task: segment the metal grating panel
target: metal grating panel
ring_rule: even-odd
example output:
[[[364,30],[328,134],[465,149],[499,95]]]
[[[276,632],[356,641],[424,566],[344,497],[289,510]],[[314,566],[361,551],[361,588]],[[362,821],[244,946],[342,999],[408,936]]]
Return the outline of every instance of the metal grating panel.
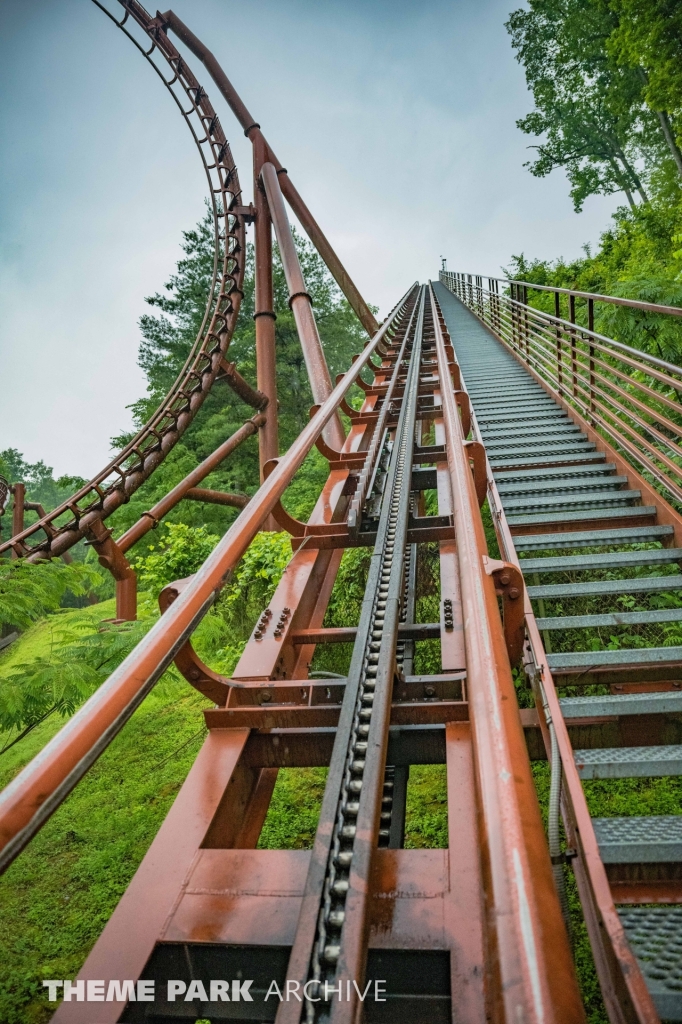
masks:
[[[618,911],[629,941],[639,961],[658,1012],[664,1021],[682,1021],[682,906],[652,907],[621,907]]]

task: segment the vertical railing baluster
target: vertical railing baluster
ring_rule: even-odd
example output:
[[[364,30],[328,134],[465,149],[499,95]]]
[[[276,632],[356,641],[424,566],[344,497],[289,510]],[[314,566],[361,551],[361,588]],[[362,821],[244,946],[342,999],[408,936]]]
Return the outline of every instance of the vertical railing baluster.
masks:
[[[578,392],[577,385],[577,342],[575,326],[571,327],[571,360],[572,390],[573,396],[576,397]],[[569,296],[569,319],[572,325],[575,325],[575,295],[571,293]]]
[[[589,342],[589,403],[591,413],[594,413],[595,404],[594,389],[595,384],[594,373],[594,347],[592,337],[590,333]],[[594,299],[588,299],[588,331],[594,332]],[[594,425],[594,418],[592,422]]]

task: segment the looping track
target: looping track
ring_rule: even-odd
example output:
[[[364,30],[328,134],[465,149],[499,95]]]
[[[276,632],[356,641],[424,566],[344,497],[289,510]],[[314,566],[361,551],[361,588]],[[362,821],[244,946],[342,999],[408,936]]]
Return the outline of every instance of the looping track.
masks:
[[[9,551],[30,559],[59,556],[84,537],[95,522],[106,518],[131,497],[165,458],[195,417],[221,369],[221,359],[227,353],[241,304],[245,254],[245,213],[239,209],[241,191],[237,171],[223,128],[206,92],[164,31],[158,18],[152,18],[136,0],[126,0],[124,17],[120,22],[97,0],[92,1],[123,31],[154,68],[175,101],[197,147],[207,176],[215,226],[215,251],[213,272],[204,317],[192,350],[180,375],[148,423],[98,475],[60,506],[0,546],[0,556]],[[144,32],[151,45],[146,49],[128,29],[134,23]],[[167,70],[154,59],[158,55]]]

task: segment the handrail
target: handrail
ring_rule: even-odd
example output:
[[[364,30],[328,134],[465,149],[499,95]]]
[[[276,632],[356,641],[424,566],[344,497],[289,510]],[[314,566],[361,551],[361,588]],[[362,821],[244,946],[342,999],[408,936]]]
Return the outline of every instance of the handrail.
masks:
[[[538,375],[558,398],[573,407],[599,433],[617,446],[633,465],[663,489],[674,502],[682,504],[682,368],[617,341],[575,322],[573,306],[570,321],[527,305],[525,293],[516,289],[513,295],[502,294],[496,287],[497,279],[489,279],[490,288],[483,287],[483,279],[441,271],[440,279],[532,372]]]
[[[380,346],[382,339],[399,317],[414,288],[414,284],[394,308],[372,340],[364,349],[223,537],[217,546],[175,601],[132,652],[35,758],[22,771],[0,795],[0,872],[7,867],[67,796],[128,720],[211,606],[228,573],[232,570],[280,498],[362,369]]]
[[[470,278],[485,278],[490,282],[494,281],[503,283],[506,287],[512,285],[571,296],[578,298],[638,309],[644,311],[678,316],[682,316],[682,307],[670,306],[636,300],[615,296],[611,296],[554,286],[545,285],[508,278],[498,278],[485,275],[474,275],[466,273],[447,271],[440,271],[440,280],[445,283],[444,278],[450,276],[460,276]]]

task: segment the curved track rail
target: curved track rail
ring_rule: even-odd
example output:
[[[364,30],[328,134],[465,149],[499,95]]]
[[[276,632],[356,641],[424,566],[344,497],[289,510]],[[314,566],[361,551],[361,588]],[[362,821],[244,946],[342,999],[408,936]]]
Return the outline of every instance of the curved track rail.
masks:
[[[241,191],[237,171],[223,127],[203,87],[166,34],[159,19],[151,17],[136,0],[124,0],[125,17],[120,22],[97,0],[92,0],[121,29],[154,68],[175,101],[197,147],[207,177],[215,225],[215,251],[213,272],[205,313],[194,346],[178,378],[150,420],[102,471],[64,503],[0,546],[0,556],[7,552],[30,559],[58,557],[85,536],[97,522],[105,519],[130,498],[165,458],[195,417],[217,377],[235,328],[241,302],[245,255],[245,210],[240,207]],[[134,24],[143,32],[150,46],[145,47],[128,28]]]

